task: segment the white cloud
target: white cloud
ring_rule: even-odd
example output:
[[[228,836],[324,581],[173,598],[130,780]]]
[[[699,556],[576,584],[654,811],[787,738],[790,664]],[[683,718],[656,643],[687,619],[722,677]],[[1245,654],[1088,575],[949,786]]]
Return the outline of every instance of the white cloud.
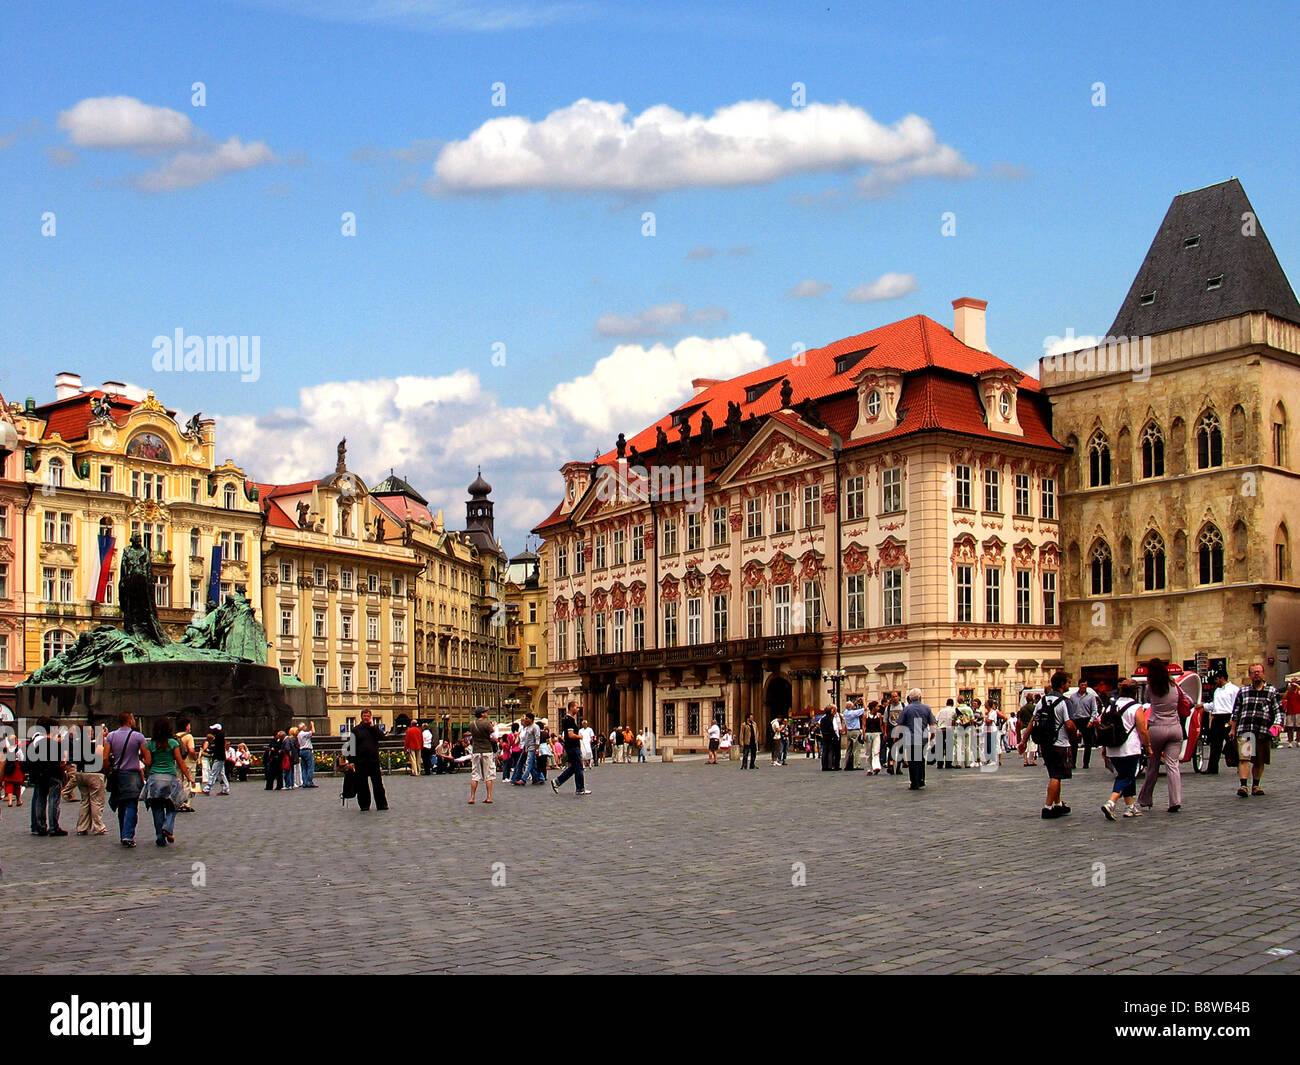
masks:
[[[1067,334],[1064,338],[1058,337],[1047,337],[1044,341],[1044,357],[1048,358],[1074,351],[1077,351],[1097,346],[1098,339],[1095,335],[1074,336],[1072,330],[1067,330]]]
[[[67,132],[73,145],[84,148],[121,149],[148,151],[177,148],[193,143],[200,133],[187,116],[170,108],[148,105],[133,97],[117,96],[84,99],[59,114],[57,127]]]
[[[220,143],[194,125],[188,116],[171,109],[147,104],[130,96],[86,98],[60,114],[57,123],[74,146],[85,149],[122,150],[155,154],[175,152],[153,169],[130,177],[130,183],[146,192],[166,192],[204,184],[226,174],[281,161],[264,141],[245,142],[235,135]],[[59,166],[76,162],[76,154],[66,148],[49,149],[50,160]]]
[[[806,299],[819,298],[829,292],[832,286],[828,282],[810,279],[801,281],[786,292],[787,298],[800,299]]]
[[[630,316],[608,313],[598,318],[595,328],[596,334],[606,337],[644,337],[661,335],[676,327],[692,322],[704,324],[727,320],[730,316],[724,308],[710,307],[691,312],[682,302],[671,302],[643,309]]]
[[[590,12],[586,4],[566,2],[536,2],[530,0],[378,0],[242,0],[248,5],[285,11],[299,16],[332,22],[387,26],[410,30],[430,32],[445,31],[492,32],[519,30],[552,25],[585,17]]]
[[[843,102],[785,109],[770,101],[743,101],[717,110],[712,116],[688,115],[660,104],[633,116],[625,104],[582,99],[535,122],[518,115],[490,119],[464,139],[444,145],[435,164],[429,192],[518,192],[541,189],[550,191],[640,193],[692,187],[724,187],[766,184],[795,174],[880,168],[886,185],[929,174],[953,175],[968,167],[953,148],[940,143],[926,120],[913,114],[888,127],[862,109]]]
[[[134,183],[142,190],[152,192],[171,191],[201,185],[225,174],[249,169],[275,162],[277,157],[263,141],[245,144],[236,137],[232,137],[223,143],[212,147],[178,153],[158,168],[137,176]]]
[[[844,297],[845,303],[862,303],[892,300],[917,291],[918,287],[915,275],[890,272],[872,281],[860,284],[851,289]]]
[[[622,344],[596,364],[591,373],[556,386],[547,398],[554,408],[573,422],[605,437],[624,431],[631,435],[692,395],[691,380],[702,377],[726,379],[752,370],[768,363],[765,346],[746,332],[722,338],[687,337],[671,348],[659,343],[648,349],[637,344]]]

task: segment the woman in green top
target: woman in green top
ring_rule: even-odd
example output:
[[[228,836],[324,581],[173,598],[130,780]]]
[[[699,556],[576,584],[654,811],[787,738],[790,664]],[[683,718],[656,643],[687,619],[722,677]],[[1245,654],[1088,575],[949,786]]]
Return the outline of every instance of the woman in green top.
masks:
[[[185,801],[185,790],[180,781],[181,776],[193,786],[193,778],[184,758],[175,755],[181,745],[174,737],[170,720],[161,716],[152,727],[152,738],[140,753],[148,774],[141,797],[152,813],[155,826],[157,846],[162,847],[175,842],[173,831],[176,811]]]

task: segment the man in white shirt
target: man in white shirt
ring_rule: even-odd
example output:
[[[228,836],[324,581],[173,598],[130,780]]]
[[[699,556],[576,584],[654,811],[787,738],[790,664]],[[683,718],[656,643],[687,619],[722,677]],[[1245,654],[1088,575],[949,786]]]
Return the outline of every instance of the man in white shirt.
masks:
[[[707,729],[708,745],[708,757],[707,764],[717,764],[718,760],[718,752],[720,744],[721,732],[720,727],[715,720]]]
[[[1219,762],[1231,722],[1231,716],[1240,687],[1228,681],[1226,673],[1219,671],[1212,679],[1213,687],[1211,700],[1203,704],[1210,712],[1209,735],[1210,749],[1208,766],[1204,771],[1208,774],[1219,774]]]
[[[434,736],[427,724],[422,731],[422,749],[423,771],[426,776],[431,773],[433,768],[433,756]]]

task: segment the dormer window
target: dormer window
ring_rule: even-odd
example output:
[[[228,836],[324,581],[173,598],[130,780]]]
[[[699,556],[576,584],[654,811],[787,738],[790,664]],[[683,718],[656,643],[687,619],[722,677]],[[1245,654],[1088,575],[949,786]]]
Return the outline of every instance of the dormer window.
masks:
[[[761,397],[775,385],[780,378],[774,378],[768,381],[748,386],[746,390],[746,397],[745,402],[749,404],[754,402]]]
[[[869,392],[867,397],[866,404],[867,411],[870,416],[874,417],[878,415],[882,404],[881,396],[879,390],[874,389]]]
[[[1183,245],[1185,249],[1192,249],[1199,246],[1200,235],[1194,235],[1185,238]]]
[[[1221,287],[1224,278],[1224,274],[1218,274],[1207,279],[1206,287],[1207,291],[1215,290]]]
[[[1004,391],[1000,394],[999,401],[999,409],[1001,416],[1005,419],[1010,418],[1012,407],[1012,400],[1009,392]]]
[[[1148,292],[1141,294],[1139,298],[1139,302],[1141,306],[1147,306],[1151,305],[1155,302],[1156,294],[1155,289]]]
[[[835,373],[836,375],[845,373],[852,369],[861,359],[874,350],[874,346],[859,351],[847,353],[836,357],[835,362]]]

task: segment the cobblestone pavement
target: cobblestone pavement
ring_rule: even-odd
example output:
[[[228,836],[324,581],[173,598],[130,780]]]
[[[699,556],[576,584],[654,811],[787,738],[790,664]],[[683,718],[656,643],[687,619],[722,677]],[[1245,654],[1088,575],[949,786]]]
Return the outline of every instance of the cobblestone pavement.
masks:
[[[1300,750],[1278,750],[1266,778],[1267,797],[1238,799],[1233,775],[1185,776],[1184,811],[1167,815],[1163,782],[1153,811],[1139,821],[1107,823],[1099,811],[1111,776],[1098,764],[1065,785],[1072,816],[1045,823],[1039,816],[1046,774],[1011,757],[998,773],[930,770],[925,791],[908,792],[905,777],[823,772],[800,755],[778,769],[761,756],[758,772],[694,761],[604,766],[588,775],[592,796],[553,795],[549,787],[498,788],[494,805],[467,806],[468,777],[387,778],[392,808],[387,814],[340,807],[337,779],[321,777],[319,790],[270,793],[251,780],[226,798],[196,796],[199,813],[178,817],[178,846],[158,851],[143,807],[139,848],[120,848],[114,823],[107,837],[31,837],[25,808],[4,811],[0,840],[9,953],[40,972],[623,972],[1300,973],[1300,870],[1295,847]],[[185,926],[191,947],[182,953],[166,930]],[[196,886],[195,862],[203,863],[207,885]],[[75,811],[64,806],[63,826],[75,827]]]

